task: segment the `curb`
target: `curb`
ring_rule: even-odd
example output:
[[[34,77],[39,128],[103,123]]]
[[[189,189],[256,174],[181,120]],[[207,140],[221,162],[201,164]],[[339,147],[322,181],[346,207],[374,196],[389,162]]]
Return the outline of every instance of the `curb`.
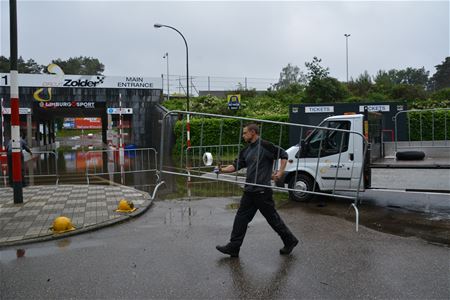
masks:
[[[0,249],[2,248],[19,245],[29,244],[53,240],[61,239],[76,235],[94,231],[103,228],[111,226],[115,224],[123,223],[139,216],[143,214],[151,207],[153,203],[153,199],[151,199],[149,194],[145,192],[139,191],[144,193],[148,201],[145,201],[138,209],[133,212],[119,217],[114,219],[105,221],[97,224],[85,227],[64,233],[58,234],[53,234],[45,236],[8,242],[4,242],[0,243]]]

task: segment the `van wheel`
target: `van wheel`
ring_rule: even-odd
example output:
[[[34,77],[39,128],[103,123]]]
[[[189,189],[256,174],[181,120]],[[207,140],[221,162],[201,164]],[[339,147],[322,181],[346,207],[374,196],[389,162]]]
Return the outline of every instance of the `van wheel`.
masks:
[[[314,196],[313,194],[301,192],[304,191],[312,191],[314,182],[310,177],[304,174],[297,174],[297,176],[294,175],[290,178],[288,187],[291,189],[295,189],[297,191],[289,191],[289,196],[291,200],[299,202],[302,202],[311,200]]]
[[[425,153],[421,151],[405,151],[401,152],[397,152],[396,155],[397,160],[423,160],[425,156]]]

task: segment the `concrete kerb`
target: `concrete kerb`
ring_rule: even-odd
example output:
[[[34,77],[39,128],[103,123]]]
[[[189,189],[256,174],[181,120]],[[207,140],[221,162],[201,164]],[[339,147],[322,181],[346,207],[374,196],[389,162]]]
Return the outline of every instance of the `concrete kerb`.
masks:
[[[123,223],[139,216],[146,212],[150,208],[153,203],[153,200],[147,192],[139,191],[146,197],[146,201],[137,208],[134,212],[128,213],[119,213],[122,215],[120,217],[91,225],[63,233],[57,234],[49,234],[49,235],[14,241],[0,242],[0,249],[13,246],[22,245],[41,242],[66,238],[72,236],[88,232],[91,232],[103,228],[117,224]]]

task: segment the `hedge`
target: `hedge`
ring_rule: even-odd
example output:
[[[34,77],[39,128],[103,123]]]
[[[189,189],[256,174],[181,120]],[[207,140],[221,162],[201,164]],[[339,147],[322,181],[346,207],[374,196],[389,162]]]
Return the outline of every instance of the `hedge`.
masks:
[[[435,111],[413,112],[409,112],[408,114],[410,129],[410,141],[418,141],[422,140],[424,141],[441,140],[450,139],[450,110],[437,110]],[[433,131],[433,123],[434,125],[434,134]]]
[[[248,122],[237,119],[219,118],[201,118],[197,117],[190,120],[191,146],[210,145],[227,145],[240,143],[244,146],[244,142],[240,136],[241,130],[241,126],[245,126]],[[288,126],[284,126],[277,124],[262,123],[261,137],[266,140],[278,145],[280,141],[280,126],[282,129],[281,146],[286,149],[289,145]],[[176,121],[174,129],[174,133],[176,137],[176,143],[174,149],[174,154],[179,154],[183,144],[183,149],[186,149],[186,120]],[[282,122],[288,122],[289,117],[286,115],[278,115],[263,118],[267,120]],[[203,131],[203,139],[201,136]]]

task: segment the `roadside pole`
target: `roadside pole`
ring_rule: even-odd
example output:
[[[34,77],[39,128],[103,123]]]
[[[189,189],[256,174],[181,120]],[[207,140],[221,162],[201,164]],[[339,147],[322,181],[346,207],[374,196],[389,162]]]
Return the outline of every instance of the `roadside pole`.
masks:
[[[119,95],[119,161],[121,166],[125,165],[124,164],[124,154],[123,135],[123,125],[122,106],[122,97],[120,92]]]
[[[23,203],[23,197],[21,156],[20,130],[19,111],[19,99],[18,76],[18,66],[17,61],[18,57],[17,36],[17,5],[16,0],[10,0],[10,72],[11,82],[10,86],[11,110],[11,129],[12,151],[12,166],[13,184],[13,189],[14,203]]]

